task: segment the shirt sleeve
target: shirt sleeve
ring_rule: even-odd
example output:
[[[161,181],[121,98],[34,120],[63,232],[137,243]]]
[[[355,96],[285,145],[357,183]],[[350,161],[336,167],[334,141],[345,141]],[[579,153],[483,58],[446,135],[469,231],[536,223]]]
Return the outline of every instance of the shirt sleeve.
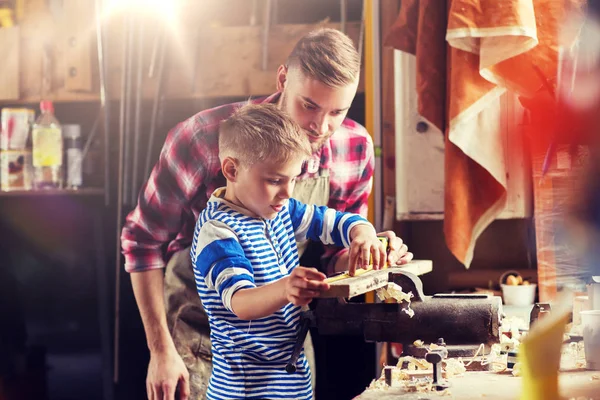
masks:
[[[189,120],[178,125],[169,132],[158,161],[152,171],[148,180],[141,189],[137,207],[127,216],[121,235],[122,250],[125,260],[125,268],[129,273],[164,267],[164,248],[181,230],[185,215],[191,215],[190,203],[192,198],[207,180],[207,166],[211,159],[213,151],[212,147],[193,142],[204,136],[194,134],[201,128],[197,122]]]
[[[288,208],[295,234],[296,241],[302,241],[309,239],[315,241],[319,241],[324,244],[348,247],[350,246],[350,233],[353,227],[359,224],[370,224],[365,218],[357,214],[340,212],[325,206],[306,205],[295,199],[291,198],[288,203]]]
[[[242,288],[255,288],[254,275],[252,265],[246,257],[235,233],[224,223],[217,221],[209,221],[200,228],[197,227],[197,235],[191,251],[191,256],[195,279],[202,279],[208,288],[216,291],[219,295],[223,304],[232,313],[231,300],[235,293]]]

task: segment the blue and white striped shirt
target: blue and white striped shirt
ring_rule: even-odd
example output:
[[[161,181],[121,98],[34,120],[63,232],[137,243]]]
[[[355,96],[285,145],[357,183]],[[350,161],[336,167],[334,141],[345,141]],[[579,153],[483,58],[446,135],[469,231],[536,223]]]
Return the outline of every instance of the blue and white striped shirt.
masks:
[[[250,321],[241,320],[232,312],[231,299],[237,290],[262,286],[276,281],[289,274],[299,263],[296,241],[311,240],[348,247],[350,242],[349,231],[357,224],[369,223],[357,214],[343,213],[326,207],[308,206],[291,198],[273,220],[247,216],[248,211],[236,206],[217,196],[224,192],[219,189],[211,196],[206,208],[200,215],[195,230],[191,253],[196,285],[210,323],[213,358],[213,368],[207,393],[208,399],[312,399],[312,393],[310,372],[304,353],[298,358],[296,374],[288,374],[284,369],[292,354],[299,324],[301,308],[290,303],[268,317]]]

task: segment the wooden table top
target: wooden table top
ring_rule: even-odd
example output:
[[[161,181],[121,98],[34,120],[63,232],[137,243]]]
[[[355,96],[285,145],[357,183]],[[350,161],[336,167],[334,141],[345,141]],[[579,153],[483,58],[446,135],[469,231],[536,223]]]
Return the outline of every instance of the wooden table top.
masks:
[[[488,372],[468,372],[461,376],[454,377],[449,380],[451,384],[449,396],[441,396],[436,393],[408,393],[401,387],[392,387],[385,389],[368,389],[354,400],[427,400],[432,399],[497,400],[518,399],[521,392],[521,378],[512,376],[509,372],[498,373]],[[560,372],[559,379],[559,386],[562,398],[567,400],[572,399],[600,400],[600,371],[575,370],[577,371]]]

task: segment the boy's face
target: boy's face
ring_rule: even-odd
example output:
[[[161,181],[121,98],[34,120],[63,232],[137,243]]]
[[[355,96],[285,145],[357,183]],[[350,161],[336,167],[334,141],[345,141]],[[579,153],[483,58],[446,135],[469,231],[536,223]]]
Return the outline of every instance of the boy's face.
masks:
[[[277,79],[278,90],[282,92],[279,105],[304,129],[310,139],[313,152],[317,151],[341,125],[349,109],[357,91],[358,81],[343,87],[333,88],[326,85],[321,82],[307,77],[299,69],[289,69],[284,66],[279,67]]]
[[[267,162],[257,163],[249,167],[241,167],[237,172],[235,181],[228,185],[228,192],[231,186],[233,193],[228,193],[227,199],[249,210],[258,216],[267,219],[273,219],[292,195],[295,185],[296,176],[300,175],[303,159],[299,157],[283,163]]]

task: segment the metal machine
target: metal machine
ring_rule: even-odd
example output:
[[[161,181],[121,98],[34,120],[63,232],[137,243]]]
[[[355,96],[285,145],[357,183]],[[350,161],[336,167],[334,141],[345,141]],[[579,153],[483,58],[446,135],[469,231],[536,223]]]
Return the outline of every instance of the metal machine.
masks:
[[[430,296],[424,295],[421,281],[416,275],[403,271],[401,266],[377,271],[378,276],[370,277],[370,282],[356,282],[356,286],[364,287],[364,292],[386,286],[390,281],[402,287],[403,292],[413,292],[411,307],[414,311],[413,317],[402,311],[403,303],[348,303],[344,297],[322,298],[314,301],[314,308],[303,313],[294,353],[285,369],[290,373],[295,371],[295,365],[302,348],[309,327],[316,328],[321,335],[362,335],[366,341],[403,343],[405,353],[410,354],[415,340],[421,340],[426,343],[434,343],[442,337],[445,341],[449,357],[472,356],[480,344],[491,345],[500,341],[500,325],[502,317],[502,302],[500,297],[481,294],[441,294]],[[352,294],[360,294],[350,288]],[[425,355],[411,354],[420,357]]]

